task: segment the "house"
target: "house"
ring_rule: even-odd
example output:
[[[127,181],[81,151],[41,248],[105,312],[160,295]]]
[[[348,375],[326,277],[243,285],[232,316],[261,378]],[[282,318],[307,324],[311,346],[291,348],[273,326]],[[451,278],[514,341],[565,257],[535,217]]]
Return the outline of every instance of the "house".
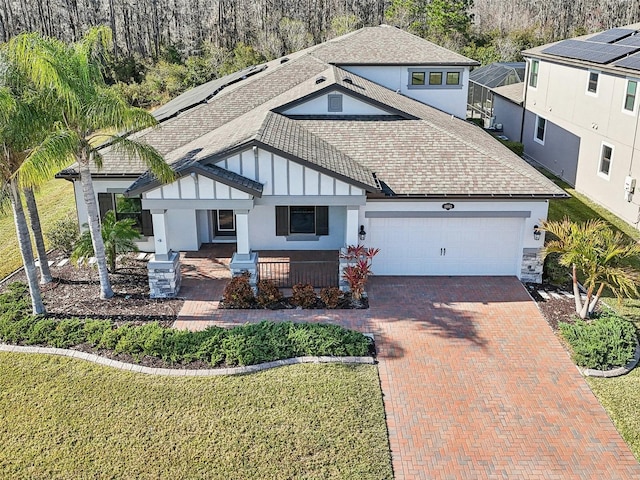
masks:
[[[161,127],[137,133],[137,137],[159,149],[178,175],[174,183],[161,185],[138,162],[118,156],[106,146],[103,151],[104,167],[93,175],[102,214],[109,208],[130,216],[135,212],[146,240],[140,246],[155,254],[148,267],[153,296],[174,295],[179,287],[179,251],[197,251],[203,243],[234,242],[237,248],[231,262],[232,271],[258,272],[259,250],[334,250],[360,243],[381,249],[373,268],[378,275],[514,275],[524,280],[539,281],[541,274],[539,221],[546,218],[549,198],[565,198],[565,193],[480,128],[465,121],[469,70],[476,62],[391,26],[368,27],[319,45],[209,83],[185,93],[155,112]],[[80,223],[86,218],[76,172],[72,166],[58,176],[74,181]]]
[[[523,130],[526,157],[540,164],[572,185],[580,192],[637,228],[640,217],[640,208],[635,191],[636,180],[640,174],[640,157],[638,113],[638,84],[640,80],[640,23],[537,47],[523,52],[527,62],[528,77],[525,106],[526,111]]]
[[[525,62],[496,62],[474,69],[470,74],[467,104],[468,118],[478,118],[482,120],[485,128],[492,129],[502,133],[510,139],[515,141],[519,141],[523,110],[522,104],[525,73],[526,66]]]

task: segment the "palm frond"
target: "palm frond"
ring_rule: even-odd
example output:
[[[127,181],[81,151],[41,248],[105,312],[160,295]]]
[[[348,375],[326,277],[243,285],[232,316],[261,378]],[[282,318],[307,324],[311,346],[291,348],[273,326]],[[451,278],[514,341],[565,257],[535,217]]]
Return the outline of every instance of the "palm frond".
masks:
[[[75,155],[82,141],[75,132],[67,130],[60,129],[49,134],[42,143],[37,146],[28,156],[16,172],[21,187],[31,187],[36,186],[54,177],[56,173],[70,165],[76,159]]]
[[[153,147],[145,143],[136,141],[136,140],[120,136],[112,136],[112,148],[118,153],[126,155],[130,158],[134,158],[142,160],[149,168],[155,177],[164,183],[174,181],[175,175],[172,169],[165,161],[161,154]]]

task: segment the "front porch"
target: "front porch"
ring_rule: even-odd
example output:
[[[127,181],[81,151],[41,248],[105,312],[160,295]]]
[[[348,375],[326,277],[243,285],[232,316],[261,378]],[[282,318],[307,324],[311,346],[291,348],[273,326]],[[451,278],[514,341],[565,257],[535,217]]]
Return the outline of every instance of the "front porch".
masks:
[[[316,287],[338,286],[339,280],[339,252],[335,250],[259,250],[258,255],[258,262],[259,278],[272,280],[279,288],[290,288],[297,283],[309,283]],[[230,243],[209,243],[203,244],[199,250],[194,252],[184,252],[180,253],[181,274],[184,286],[190,280],[223,280],[232,278],[231,267],[232,260],[236,250],[236,244]]]

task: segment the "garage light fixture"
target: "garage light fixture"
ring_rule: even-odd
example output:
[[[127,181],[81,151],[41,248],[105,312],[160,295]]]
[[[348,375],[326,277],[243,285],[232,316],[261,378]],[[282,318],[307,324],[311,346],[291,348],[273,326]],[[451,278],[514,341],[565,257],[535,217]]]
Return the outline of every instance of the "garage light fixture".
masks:
[[[533,232],[534,240],[539,240],[541,236],[541,230],[540,230],[538,225],[535,225],[534,228]]]
[[[364,225],[361,225],[359,230],[358,235],[360,240],[363,241],[366,239],[366,232],[364,229]]]

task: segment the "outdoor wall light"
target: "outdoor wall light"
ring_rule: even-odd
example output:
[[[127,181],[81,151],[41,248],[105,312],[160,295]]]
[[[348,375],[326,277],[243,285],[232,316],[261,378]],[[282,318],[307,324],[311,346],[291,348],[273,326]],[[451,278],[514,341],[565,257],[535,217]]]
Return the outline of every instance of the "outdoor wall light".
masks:
[[[364,229],[364,225],[361,225],[359,230],[358,235],[360,240],[363,241],[366,239],[366,232]]]
[[[453,203],[448,202],[443,204],[442,203],[442,208],[446,210],[447,211],[451,210],[456,207],[455,206]]]
[[[540,230],[538,225],[535,225],[534,228],[533,232],[534,240],[539,240],[541,236],[541,230]]]

